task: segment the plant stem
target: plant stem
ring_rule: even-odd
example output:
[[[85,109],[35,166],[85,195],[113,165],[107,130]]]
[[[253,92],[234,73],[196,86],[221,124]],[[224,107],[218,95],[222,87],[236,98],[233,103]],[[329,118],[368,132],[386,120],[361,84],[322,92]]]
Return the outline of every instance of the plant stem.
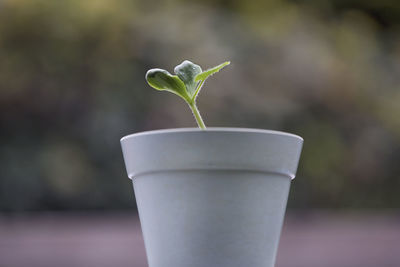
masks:
[[[188,103],[192,111],[197,123],[199,127],[200,128],[204,130],[206,129],[206,127],[201,116],[199,111],[195,103],[195,101],[192,101]]]

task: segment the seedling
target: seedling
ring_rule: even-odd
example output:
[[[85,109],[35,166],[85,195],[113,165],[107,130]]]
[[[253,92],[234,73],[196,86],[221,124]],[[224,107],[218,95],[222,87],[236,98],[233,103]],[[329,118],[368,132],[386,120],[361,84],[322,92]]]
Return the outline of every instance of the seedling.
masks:
[[[150,69],[146,74],[146,79],[149,85],[155,89],[162,91],[167,91],[175,94],[184,99],[192,111],[198,125],[201,129],[205,129],[206,127],[196,105],[196,99],[206,79],[215,73],[220,71],[224,67],[231,63],[228,61],[209,69],[202,71],[200,66],[189,61],[185,60],[174,68],[175,75],[171,75],[168,71],[156,68],[154,69]]]

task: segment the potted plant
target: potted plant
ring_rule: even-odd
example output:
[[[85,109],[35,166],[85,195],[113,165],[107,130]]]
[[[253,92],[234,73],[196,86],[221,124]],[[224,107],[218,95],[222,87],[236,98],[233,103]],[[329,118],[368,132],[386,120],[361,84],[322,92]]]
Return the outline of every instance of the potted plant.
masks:
[[[295,175],[304,139],[296,135],[277,131],[239,128],[206,128],[196,105],[197,96],[207,78],[229,64],[228,62],[204,71],[197,65],[189,61],[185,61],[174,69],[176,76],[162,69],[152,69],[147,72],[146,79],[150,86],[158,90],[165,90],[173,93],[184,99],[191,109],[200,129],[190,128],[160,130],[138,133],[122,137],[121,143],[128,176],[132,179],[145,243],[149,267],[273,267],[275,259],[291,181]]]

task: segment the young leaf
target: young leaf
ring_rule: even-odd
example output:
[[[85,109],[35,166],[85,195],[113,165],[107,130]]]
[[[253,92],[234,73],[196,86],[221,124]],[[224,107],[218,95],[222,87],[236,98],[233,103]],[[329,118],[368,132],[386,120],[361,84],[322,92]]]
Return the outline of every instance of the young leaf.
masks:
[[[156,69],[151,69],[147,72],[145,77],[149,85],[155,89],[159,90],[163,90],[171,92],[180,96],[185,100],[190,99],[190,98],[187,93],[185,85],[179,78],[179,77],[175,75],[171,75],[168,71],[161,69]]]
[[[207,79],[207,78],[215,73],[220,71],[221,69],[230,64],[230,61],[227,61],[219,65],[209,69],[199,74],[195,77],[195,81],[203,81]]]
[[[146,74],[146,80],[150,86],[158,90],[165,90],[178,95],[184,99],[192,111],[198,126],[202,129],[206,129],[206,127],[201,116],[196,104],[196,98],[206,79],[210,76],[217,72],[230,63],[229,61],[223,63],[217,66],[202,72],[201,67],[187,60],[185,60],[179,65],[175,67],[174,71],[176,75],[171,75],[168,71],[161,69],[151,69]]]
[[[177,76],[183,81],[186,87],[188,93],[191,98],[196,90],[197,82],[195,81],[195,77],[202,72],[202,70],[200,66],[191,62],[187,60],[185,60],[179,65],[175,67],[174,71]]]

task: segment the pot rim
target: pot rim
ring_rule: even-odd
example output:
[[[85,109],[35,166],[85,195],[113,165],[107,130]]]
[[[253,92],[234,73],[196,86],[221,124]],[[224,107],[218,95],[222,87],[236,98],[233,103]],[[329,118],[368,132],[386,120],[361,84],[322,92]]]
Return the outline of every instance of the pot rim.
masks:
[[[298,135],[286,132],[281,131],[264,129],[252,128],[230,127],[209,127],[205,129],[196,128],[192,127],[185,127],[183,128],[173,128],[153,130],[139,132],[131,134],[125,136],[120,139],[121,142],[126,139],[133,138],[138,136],[149,135],[167,134],[174,133],[182,133],[205,132],[203,133],[212,132],[226,132],[247,133],[262,133],[271,135],[279,135],[291,137],[295,138],[303,142],[305,140]]]
[[[261,129],[212,127],[205,130],[194,128],[182,128],[158,130],[137,133],[125,136],[121,140],[121,144],[128,175],[129,178],[145,174],[161,171],[204,170],[235,170],[258,171],[269,173],[278,173],[294,179],[304,138],[290,133]]]

